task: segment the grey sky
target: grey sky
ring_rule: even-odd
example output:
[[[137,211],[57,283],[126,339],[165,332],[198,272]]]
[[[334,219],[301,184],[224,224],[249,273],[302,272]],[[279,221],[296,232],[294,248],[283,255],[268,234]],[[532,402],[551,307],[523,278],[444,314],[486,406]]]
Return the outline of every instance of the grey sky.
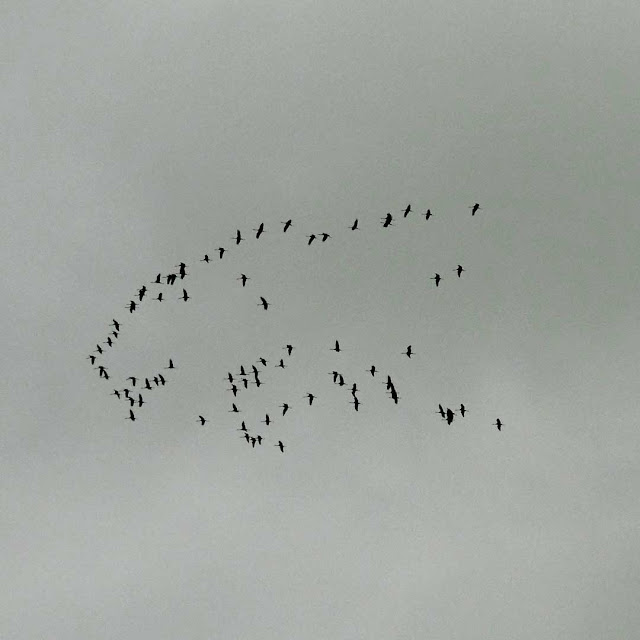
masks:
[[[464,2],[453,3],[289,2],[7,3],[0,24],[3,143],[4,379],[2,402],[2,587],[0,635],[3,639],[414,638],[495,639],[632,637],[640,623],[635,600],[640,587],[638,487],[638,200],[638,6],[630,2]],[[158,370],[173,356],[179,368],[162,391],[152,391],[134,424],[84,357],[107,335],[113,316],[124,324],[120,339],[104,361],[116,378]],[[255,425],[268,410],[276,419],[264,448],[253,451],[239,438],[224,375],[259,358],[281,358],[287,341],[297,346],[287,369],[264,372],[265,386],[237,399],[245,420]],[[145,305],[133,316],[123,308],[139,287],[183,259],[189,266],[187,305],[176,300],[182,287],[164,288],[174,299]],[[358,384],[363,405],[357,414],[326,374],[337,367]],[[396,407],[364,370],[374,363],[396,381],[402,401]],[[434,412],[439,402],[452,407],[464,401],[471,413],[448,428]],[[198,262],[220,245],[230,249],[223,261]],[[305,235],[325,231],[332,240],[307,247]],[[378,220],[390,210],[398,220],[384,231]],[[239,227],[249,240],[236,248],[230,238]],[[283,400],[293,404],[286,421],[276,414]],[[267,232],[257,241],[250,232],[263,220]],[[317,406],[304,407],[306,391],[318,394]],[[256,305],[261,294],[274,305],[265,313]],[[437,291],[429,278],[437,270],[445,277]],[[242,271],[252,278],[244,290],[235,279]],[[484,209],[472,218],[467,207],[477,200]],[[288,445],[284,455],[271,445],[280,438]],[[410,361],[401,354],[410,343],[417,354]],[[459,281],[452,271],[459,262],[467,269]],[[418,216],[429,206],[435,214],[428,222]],[[491,424],[499,415],[505,424],[501,434]],[[285,237],[279,221],[295,220]],[[346,352],[328,351],[337,338]],[[408,201],[415,212],[399,220]],[[357,216],[362,231],[347,230]]]

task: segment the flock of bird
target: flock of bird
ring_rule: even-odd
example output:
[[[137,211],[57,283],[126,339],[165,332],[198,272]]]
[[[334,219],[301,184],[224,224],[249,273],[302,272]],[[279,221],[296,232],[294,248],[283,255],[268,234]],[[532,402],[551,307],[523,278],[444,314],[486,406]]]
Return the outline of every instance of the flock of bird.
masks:
[[[133,421],[137,419],[134,409],[139,410],[146,402],[142,394],[167,384],[167,380],[162,373],[155,372],[144,376],[129,375],[124,380],[126,387],[114,388],[111,394],[120,401],[128,403],[128,414],[125,419]],[[258,388],[263,384],[261,376],[268,368],[268,361],[260,356],[251,366],[239,366],[239,373],[228,373],[225,379],[231,386],[226,389],[231,392],[235,401],[239,391],[248,389],[250,384]],[[96,344],[96,349],[87,357],[102,378],[110,381],[111,377],[106,366],[98,363],[98,358],[104,356],[106,349],[114,346],[121,332],[122,324],[114,318],[109,326],[113,328],[103,343]],[[359,389],[356,382],[347,383],[342,373],[335,369],[329,373],[335,386],[348,388],[351,398],[349,402],[357,413],[362,403],[358,396]],[[188,275],[186,263],[182,262],[176,265],[177,271],[165,275],[158,273],[151,284],[173,286],[179,277],[183,281]],[[439,404],[436,412],[450,426],[457,414],[464,418],[468,410],[462,402],[456,411]],[[241,437],[253,448],[261,446],[266,437],[247,428],[246,423],[241,421]],[[144,283],[125,307],[132,315],[147,296],[149,289]],[[388,395],[394,403],[398,404],[400,397],[391,376],[387,375],[384,384]],[[307,234],[307,246],[317,239],[323,243],[333,238],[328,232]],[[394,216],[390,212],[380,219],[383,229],[393,225]],[[186,302],[192,299],[183,286],[181,296],[174,296],[175,300]],[[264,222],[253,230],[257,240],[266,232]],[[244,289],[251,278],[242,272],[237,279]],[[304,397],[310,408],[318,396],[309,391]],[[239,228],[232,239],[237,246],[245,240]],[[293,408],[287,401],[279,405],[283,417]],[[260,296],[257,305],[268,311],[270,304],[264,296]],[[282,222],[282,233],[287,233],[293,225],[293,219]],[[401,354],[410,359],[415,353],[411,344]],[[459,279],[466,270],[459,263],[453,271]],[[443,278],[438,272],[430,278],[438,288]],[[259,422],[268,427],[275,421],[265,412],[265,418]],[[276,358],[277,362],[272,368],[287,368],[284,358]],[[338,339],[330,349],[338,354],[343,351]],[[283,347],[287,353],[287,358],[291,358],[295,346],[288,344]],[[413,209],[410,203],[402,210],[403,218],[407,218]],[[165,301],[165,291],[157,291],[154,301]],[[203,426],[210,420],[202,415],[198,415],[196,422]],[[374,364],[367,371],[373,379],[379,371]],[[353,231],[360,230],[358,218],[347,228]],[[469,207],[473,216],[482,208],[476,203]],[[164,369],[169,371],[177,369],[170,357],[167,365]],[[229,411],[234,414],[241,412],[234,400]],[[220,261],[228,249],[218,246],[217,250]],[[503,424],[498,417],[493,424],[500,432]],[[428,208],[422,215],[427,220],[434,216]],[[284,452],[285,446],[281,439],[274,446]],[[210,254],[205,254],[200,262],[211,263]]]

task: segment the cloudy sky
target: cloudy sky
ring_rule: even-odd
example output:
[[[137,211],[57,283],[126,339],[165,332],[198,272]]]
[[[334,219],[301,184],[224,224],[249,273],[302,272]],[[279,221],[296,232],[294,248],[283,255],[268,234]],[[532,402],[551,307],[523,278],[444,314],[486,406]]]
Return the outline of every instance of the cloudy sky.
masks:
[[[640,586],[638,353],[639,157],[637,4],[623,1],[289,2],[103,2],[11,0],[2,7],[0,54],[2,85],[3,334],[1,575],[0,636],[4,639],[418,639],[629,638],[640,624],[636,598]],[[161,372],[171,356],[178,367],[129,422],[126,404],[109,395],[127,376]],[[267,357],[262,387],[238,393],[236,417],[224,376]],[[123,323],[118,343],[99,358],[113,377],[105,382],[85,359],[108,334],[112,317]],[[397,407],[365,370],[373,364],[393,378],[401,398]],[[335,368],[359,386],[360,412],[327,374]],[[124,308],[143,284],[168,298],[162,303],[146,298],[134,315]],[[150,283],[185,261],[189,275],[172,288]],[[435,412],[439,403],[455,408],[463,401],[470,411],[447,426]],[[266,441],[254,450],[237,433],[241,419]],[[307,235],[324,232],[333,237],[307,246]],[[395,217],[392,228],[379,225],[387,211]],[[247,239],[236,247],[231,239],[238,228]],[[307,391],[319,396],[312,408],[304,405]],[[252,231],[263,221],[266,233],[257,241]],[[272,305],[266,313],[257,305],[262,294]],[[284,401],[293,407],[284,418],[277,407]],[[468,206],[477,201],[483,209],[472,218]],[[242,272],[251,278],[244,289],[236,279]],[[192,299],[177,301],[183,285]],[[294,221],[286,236],[280,221]],[[337,338],[345,351],[329,351]],[[272,366],[285,356],[287,369]],[[415,357],[401,355],[411,343]]]

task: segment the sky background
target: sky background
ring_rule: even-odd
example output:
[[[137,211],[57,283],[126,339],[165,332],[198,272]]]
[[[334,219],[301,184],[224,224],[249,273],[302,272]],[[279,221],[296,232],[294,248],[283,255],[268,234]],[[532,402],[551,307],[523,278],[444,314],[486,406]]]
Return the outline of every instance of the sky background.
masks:
[[[0,22],[3,150],[2,156],[3,364],[0,531],[2,543],[0,635],[3,639],[416,638],[453,639],[630,638],[640,626],[638,367],[639,156],[638,5],[631,2],[333,2],[48,2],[5,2]],[[129,409],[108,394],[128,376],[160,372],[171,356],[178,367],[161,390],[150,391],[135,423],[125,420]],[[190,275],[166,291],[163,304],[146,299],[135,315],[124,309],[138,289],[184,260]],[[224,377],[262,356],[270,360],[263,387],[239,394],[234,417]],[[101,380],[85,358],[108,334],[112,317],[122,322],[121,336],[102,358],[114,379]],[[327,374],[335,368],[361,388],[358,414]],[[365,370],[372,364],[392,376],[401,397],[397,407]],[[447,427],[435,413],[438,403],[455,408],[462,401],[470,413]],[[262,448],[251,449],[236,432],[241,419],[266,438]],[[288,342],[296,347],[284,371],[272,367]],[[327,231],[333,238],[307,246],[305,235]],[[395,226],[382,230],[379,219],[391,210]],[[266,232],[258,241],[250,233],[262,221]],[[277,414],[282,401],[293,405],[285,419]],[[236,279],[242,271],[252,278],[244,290]],[[262,294],[273,304],[266,313],[257,304]],[[276,419],[270,427],[258,424],[267,411]],[[221,262],[213,256],[220,245],[230,250]],[[319,397],[312,408],[304,405],[309,390]],[[452,271],[459,262],[467,269],[459,281]],[[468,206],[477,201],[484,208],[472,218]],[[285,237],[280,222],[291,218],[294,224]],[[184,283],[192,300],[176,300]],[[402,353],[410,343],[416,354],[410,361]],[[236,228],[248,239],[235,248]],[[338,338],[345,352],[329,351]],[[400,220],[407,202],[415,212]],[[442,273],[440,288],[428,278]],[[361,231],[347,229],[358,217]]]

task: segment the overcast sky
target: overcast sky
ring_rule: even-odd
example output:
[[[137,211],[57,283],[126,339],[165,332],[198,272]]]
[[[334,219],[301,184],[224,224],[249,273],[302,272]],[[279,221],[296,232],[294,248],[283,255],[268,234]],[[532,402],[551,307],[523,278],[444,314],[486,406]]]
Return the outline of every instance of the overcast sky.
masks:
[[[53,2],[8,0],[0,20],[0,70],[2,85],[3,335],[1,573],[0,636],[4,639],[425,639],[630,638],[640,626],[638,363],[639,160],[638,5],[624,1],[289,2]],[[148,392],[132,423],[125,404],[109,394],[129,376],[162,372],[168,385]],[[235,416],[225,374],[267,358],[262,388],[239,392]],[[113,378],[103,381],[85,357],[107,338],[112,317],[123,323],[116,345],[100,357]],[[358,413],[327,374],[335,368],[359,385]],[[393,378],[401,398],[397,407],[365,370],[372,365]],[[169,274],[183,260],[189,275],[173,287],[151,285],[157,273]],[[447,426],[435,412],[439,403],[456,409],[462,401],[470,412]],[[254,450],[236,432],[242,420],[266,441]],[[134,315],[124,308],[144,283],[150,292]],[[333,237],[307,246],[307,235],[324,232]],[[379,220],[391,211],[394,225],[384,230]],[[236,247],[231,239],[238,228],[247,239]],[[307,391],[319,396],[312,407],[304,405]],[[285,401],[293,407],[284,418],[277,407]],[[266,312],[257,305],[261,295],[272,304]],[[483,209],[472,217],[468,207],[477,201]],[[177,301],[184,285],[192,299]],[[286,236],[280,221],[294,221]],[[329,351],[337,338],[345,351]],[[178,369],[163,371],[172,357]]]

